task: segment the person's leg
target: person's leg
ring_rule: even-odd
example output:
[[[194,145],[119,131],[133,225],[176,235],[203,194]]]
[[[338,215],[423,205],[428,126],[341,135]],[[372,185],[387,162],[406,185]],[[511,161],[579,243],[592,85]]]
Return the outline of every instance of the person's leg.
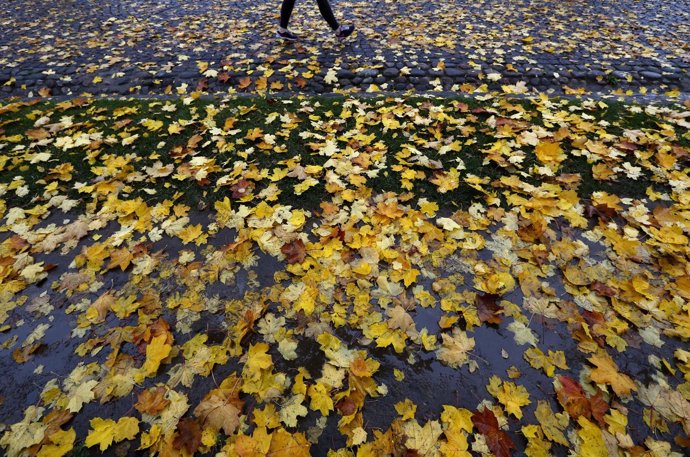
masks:
[[[283,30],[287,29],[290,18],[295,4],[295,0],[284,0],[281,7],[280,26]]]
[[[339,24],[334,15],[332,9],[328,0],[317,0],[318,6],[322,16],[333,30],[337,30],[339,28]]]

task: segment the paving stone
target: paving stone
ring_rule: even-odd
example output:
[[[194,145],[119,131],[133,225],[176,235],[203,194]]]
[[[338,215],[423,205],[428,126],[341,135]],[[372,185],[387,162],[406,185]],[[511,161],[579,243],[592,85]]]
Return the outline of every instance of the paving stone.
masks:
[[[640,72],[640,75],[646,79],[653,80],[658,80],[662,79],[662,75],[658,72],[650,71],[645,70]]]
[[[386,68],[383,72],[383,75],[387,77],[395,77],[399,74],[399,70],[397,68],[393,67],[388,67],[390,68]]]
[[[358,72],[357,71],[357,75],[364,77],[374,77],[378,75],[378,71],[374,69],[365,69]]]
[[[339,79],[348,78],[352,78],[356,75],[353,72],[347,69],[342,69],[337,72],[337,75]]]
[[[196,78],[200,76],[200,73],[197,71],[183,71],[176,74],[176,77],[182,79],[192,79]]]

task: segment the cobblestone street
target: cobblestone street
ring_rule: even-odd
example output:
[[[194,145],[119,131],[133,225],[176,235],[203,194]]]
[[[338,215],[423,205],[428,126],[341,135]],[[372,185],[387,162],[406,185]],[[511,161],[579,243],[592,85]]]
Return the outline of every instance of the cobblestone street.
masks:
[[[108,95],[183,93],[197,90],[212,93],[242,92],[325,93],[344,91],[455,91],[494,90],[520,93],[528,88],[560,94],[594,93],[609,94],[671,93],[677,95],[690,93],[690,1],[528,1],[503,2],[495,0],[440,2],[344,0],[332,2],[337,18],[356,25],[357,33],[346,42],[337,42],[312,1],[298,1],[289,27],[302,38],[294,45],[275,40],[280,2],[201,0],[196,2],[119,0],[108,2],[77,0],[61,2],[8,0],[0,14],[0,97],[55,96],[83,94]]]

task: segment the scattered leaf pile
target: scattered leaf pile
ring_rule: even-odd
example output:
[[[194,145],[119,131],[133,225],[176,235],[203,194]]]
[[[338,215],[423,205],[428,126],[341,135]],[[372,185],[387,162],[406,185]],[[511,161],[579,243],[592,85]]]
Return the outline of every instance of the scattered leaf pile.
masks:
[[[0,106],[0,298],[1,366],[15,384],[3,384],[5,426],[0,441],[6,455],[63,456],[78,448],[155,455],[296,456],[465,455],[478,454],[543,456],[572,450],[579,455],[682,455],[690,442],[690,353],[685,349],[690,333],[690,247],[689,106],[630,106],[589,100],[574,102],[543,97],[531,100],[367,99],[259,99],[96,102],[82,98],[55,104],[25,102]]]

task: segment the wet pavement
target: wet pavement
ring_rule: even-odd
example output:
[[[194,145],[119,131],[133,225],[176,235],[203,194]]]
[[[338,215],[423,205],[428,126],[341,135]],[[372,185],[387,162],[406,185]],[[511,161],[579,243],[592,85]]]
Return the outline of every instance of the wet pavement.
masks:
[[[172,303],[191,288],[182,257],[192,250],[200,261],[226,249],[237,240],[234,231],[226,229],[209,238],[203,249],[183,244],[177,237],[165,237],[148,247],[160,263],[143,278],[135,271],[113,271],[96,275],[88,290],[64,284],[73,272],[76,257],[95,242],[88,240],[65,254],[54,252],[36,255],[36,260],[56,265],[44,280],[24,290],[27,305],[15,309],[6,323],[12,327],[0,337],[0,345],[7,346],[0,358],[0,369],[7,374],[0,379],[0,388],[4,401],[0,406],[0,417],[7,425],[21,421],[27,408],[45,402],[42,398],[50,387],[71,385],[69,380],[85,365],[107,364],[109,349],[78,355],[79,347],[108,338],[119,332],[136,332],[137,323],[147,320],[141,312],[120,320],[111,314],[103,323],[78,332],[86,307],[108,290],[120,297],[156,289],[159,303]],[[400,354],[391,347],[381,348],[366,339],[360,330],[346,326],[337,328],[332,333],[351,349],[364,351],[382,365],[374,377],[379,386],[385,386],[385,395],[367,400],[363,423],[366,431],[385,430],[397,416],[395,404],[409,399],[417,405],[415,417],[422,423],[436,419],[447,405],[474,410],[489,397],[486,390],[492,376],[514,373],[530,395],[531,404],[523,408],[524,418],[505,417],[509,435],[522,451],[529,443],[519,431],[520,424],[536,422],[534,410],[544,400],[557,412],[559,407],[555,400],[554,379],[529,364],[523,353],[532,346],[518,343],[507,316],[497,324],[485,322],[468,332],[477,344],[469,355],[471,364],[454,368],[440,362],[437,355],[410,343]],[[259,297],[267,298],[278,283],[274,278],[285,274],[287,263],[255,249],[248,269],[236,264],[227,282],[210,282],[201,287],[200,304],[190,316],[184,309],[163,308],[159,317],[172,324],[175,343],[180,347],[199,334],[208,338],[208,344],[222,344],[235,319],[217,303],[244,302],[246,307]],[[186,394],[190,405],[195,405],[227,375],[242,369],[242,360],[234,358],[213,368],[209,376],[196,376],[189,386],[172,383],[174,367],[140,383],[126,396],[87,402],[70,423],[80,438],[89,433],[89,422],[93,417],[116,418],[132,414],[138,395],[145,389],[165,383]],[[557,372],[577,380],[587,361],[567,324],[556,318],[528,312],[525,294],[518,288],[502,297],[502,306],[517,306],[529,319],[528,327],[537,340],[533,346],[543,351],[564,351],[569,367]],[[659,374],[646,360],[650,356],[673,361],[674,351],[685,346],[679,339],[664,339],[663,348],[646,344],[635,334],[625,336],[630,346],[623,352],[609,351],[622,371],[641,383],[651,383]],[[426,274],[436,280],[421,278],[416,287],[431,290],[446,277],[455,282],[457,293],[474,293],[472,274],[457,274],[476,259],[501,262],[499,254],[488,247],[474,253],[466,252],[452,255],[438,268],[430,267]],[[296,362],[285,360],[274,344],[270,351],[274,361],[273,369],[295,378],[304,369],[315,379],[321,376],[326,357],[314,338],[301,336],[298,341]],[[317,426],[318,412],[310,411],[295,430],[314,434],[311,456],[324,456],[331,450],[346,447],[346,438],[337,429],[339,415],[331,414],[325,424]],[[431,335],[444,332],[439,323],[445,313],[438,304],[427,308],[415,303],[408,310],[416,329],[427,329]],[[643,442],[650,432],[642,414],[644,407],[636,398],[626,403],[629,433],[634,442]],[[103,452],[78,445],[77,455],[133,456],[150,454],[136,449],[136,442],[126,441]],[[612,253],[602,242],[593,242],[578,229],[573,240],[588,246],[590,262],[607,262]],[[27,337],[42,325],[47,328],[38,348],[31,353],[26,362],[16,363],[12,350],[25,346]],[[565,309],[578,300],[566,291],[562,279],[556,275],[547,281],[558,298],[558,307]],[[98,232],[99,239],[114,239],[121,225],[113,221]],[[49,217],[33,230],[53,224],[62,225],[74,219],[70,214]],[[191,222],[209,225],[209,213],[191,213]],[[263,339],[255,330],[243,344],[252,345]],[[567,455],[568,448],[554,444],[552,455]],[[282,313],[280,306],[270,305],[263,314]],[[170,367],[185,362],[181,354],[168,362]],[[143,362],[144,354],[130,351],[139,364]],[[680,433],[680,425],[670,423],[669,432]],[[489,240],[495,233],[491,230],[482,234]],[[668,378],[680,384],[681,375]],[[498,313],[511,314],[507,307]],[[373,303],[373,310],[385,310]],[[40,307],[47,302],[52,308]]]
[[[363,0],[331,1],[337,18],[357,26],[357,34],[340,44],[320,17],[315,1],[297,1],[290,28],[302,38],[296,43],[281,43],[274,38],[280,2],[201,0],[196,2],[117,0],[106,2],[75,0],[61,2],[8,0],[0,11],[0,98],[37,96],[182,94],[196,91],[210,93],[297,93],[432,91],[468,92],[490,90],[517,93],[534,90],[563,94],[595,93],[610,94],[670,93],[674,96],[690,93],[690,4],[686,1],[552,1],[524,0],[509,2],[496,0],[464,1]]]

